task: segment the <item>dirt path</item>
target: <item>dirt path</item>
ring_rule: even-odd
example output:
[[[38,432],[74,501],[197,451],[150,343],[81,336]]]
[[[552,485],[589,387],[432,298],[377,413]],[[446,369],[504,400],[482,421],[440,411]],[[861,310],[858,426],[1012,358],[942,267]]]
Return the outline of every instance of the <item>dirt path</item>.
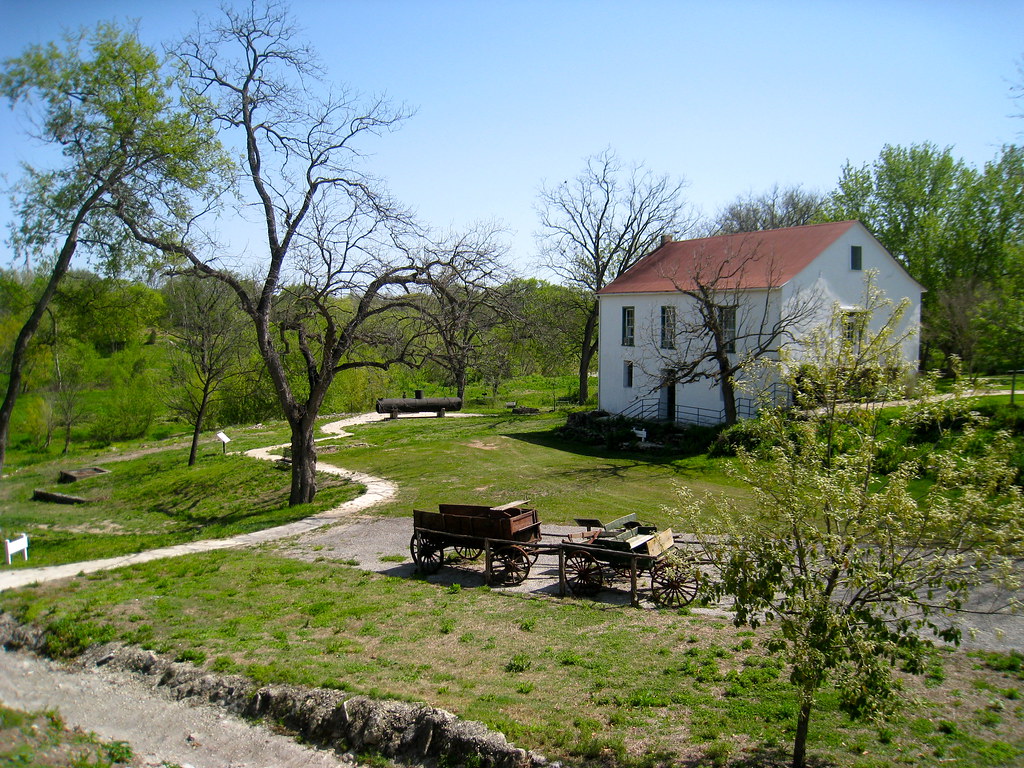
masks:
[[[302,746],[291,738],[239,719],[211,706],[192,705],[170,699],[134,675],[92,667],[87,671],[68,669],[30,654],[4,651],[0,655],[0,700],[7,706],[24,711],[56,710],[68,725],[94,732],[105,740],[129,742],[140,764],[147,766],[174,764],[196,768],[253,768],[260,766],[279,768],[351,768],[356,765],[354,757]]]
[[[0,591],[38,583],[67,578],[80,574],[112,569],[153,560],[215,550],[255,546],[274,540],[307,533],[386,501],[394,496],[397,488],[388,480],[318,462],[317,470],[362,484],[366,489],[362,495],[337,507],[289,524],[228,538],[198,541],[122,556],[62,565],[20,569],[0,572]],[[347,435],[345,427],[386,418],[377,414],[364,414],[324,425],[322,431],[334,437]],[[245,455],[262,460],[276,460],[280,458],[279,452],[286,445],[278,445],[248,451]]]

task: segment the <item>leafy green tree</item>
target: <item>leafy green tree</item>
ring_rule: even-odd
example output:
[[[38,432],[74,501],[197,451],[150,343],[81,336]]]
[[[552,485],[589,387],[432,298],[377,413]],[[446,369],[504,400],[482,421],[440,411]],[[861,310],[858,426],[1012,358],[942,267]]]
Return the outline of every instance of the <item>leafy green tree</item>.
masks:
[[[976,322],[977,307],[1004,272],[1008,250],[1020,244],[1024,233],[1024,168],[1021,148],[1004,146],[998,158],[979,171],[953,156],[953,150],[926,143],[907,147],[886,145],[872,164],[855,167],[849,164],[844,167],[836,190],[827,198],[821,213],[825,220],[859,219],[926,289],[922,307],[922,347],[926,364],[933,348],[947,358],[955,355],[970,364],[978,338]]]
[[[69,452],[72,438],[72,430],[88,418],[89,410],[85,395],[92,383],[89,371],[89,352],[80,345],[66,340],[61,343],[64,348],[59,354],[54,349],[54,376],[49,395],[50,408],[54,424],[64,430],[63,456]]]
[[[139,42],[134,34],[103,23],[92,32],[69,36],[63,48],[53,44],[31,46],[21,55],[5,62],[0,78],[0,93],[12,103],[37,107],[34,138],[59,150],[60,164],[48,169],[27,166],[15,193],[15,212],[19,222],[12,239],[18,253],[42,261],[50,273],[15,341],[11,353],[6,395],[0,408],[0,473],[4,464],[10,421],[19,389],[29,345],[74,256],[80,251],[96,258],[105,270],[114,273],[140,256],[109,213],[115,191],[121,201],[141,193],[157,177],[178,190],[178,204],[184,204],[184,196],[203,187],[220,158],[211,130],[194,120],[194,113],[175,101],[175,80],[166,74],[157,55]]]
[[[158,353],[153,347],[136,345],[105,358],[95,380],[101,393],[100,402],[95,413],[90,414],[90,438],[104,444],[122,440],[141,438],[148,432],[159,412],[159,403],[154,358]]]
[[[1018,373],[1024,370],[1024,249],[1021,249],[993,294],[979,307],[979,322],[981,329],[981,352],[990,370],[1001,372],[1013,371],[1013,383],[1011,391],[1011,404],[1015,404],[1016,385]]]
[[[65,277],[52,302],[61,318],[62,333],[89,344],[101,355],[108,355],[127,348],[146,339],[165,311],[164,299],[160,292],[138,281],[106,276],[83,270],[71,270]]]
[[[785,657],[800,703],[794,746],[793,768],[805,766],[808,729],[819,690],[828,683],[835,684],[842,708],[852,716],[882,717],[897,705],[900,687],[893,671],[923,672],[933,637],[957,643],[972,589],[995,582],[1006,588],[1009,597],[1022,585],[1018,559],[1024,555],[1024,498],[1014,480],[1009,435],[980,436],[980,425],[963,396],[937,398],[925,383],[918,398],[890,422],[881,401],[903,391],[903,379],[893,372],[902,342],[895,334],[903,307],[893,307],[872,289],[863,304],[874,319],[862,335],[842,333],[842,314],[812,337],[800,361],[801,376],[815,378],[801,413],[767,409],[760,418],[761,448],[740,452],[738,475],[753,491],[753,502],[744,506],[720,497],[683,497],[688,529],[698,531],[699,548],[713,565],[701,588],[709,598],[731,597],[735,624],[766,627],[766,648]],[[927,450],[915,450],[896,439],[899,433],[928,435],[938,442]],[[793,379],[797,361],[781,361],[780,373]]]

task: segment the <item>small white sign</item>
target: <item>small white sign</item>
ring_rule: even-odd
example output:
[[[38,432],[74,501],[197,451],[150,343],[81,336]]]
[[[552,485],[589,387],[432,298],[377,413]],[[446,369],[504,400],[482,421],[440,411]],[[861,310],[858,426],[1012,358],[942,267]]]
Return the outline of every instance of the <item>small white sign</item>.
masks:
[[[27,534],[21,533],[18,539],[12,540],[5,540],[5,552],[8,566],[12,564],[12,555],[22,552],[26,561],[28,560],[28,539]]]
[[[222,443],[226,444],[232,440],[222,431],[216,434],[217,438],[221,440]]]

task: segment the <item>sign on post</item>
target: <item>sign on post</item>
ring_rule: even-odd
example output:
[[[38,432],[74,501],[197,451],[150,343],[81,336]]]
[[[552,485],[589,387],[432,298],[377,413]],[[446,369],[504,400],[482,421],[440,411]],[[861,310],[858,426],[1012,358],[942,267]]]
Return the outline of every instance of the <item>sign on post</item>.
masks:
[[[222,452],[226,454],[226,446],[231,440],[223,431],[219,431],[221,432],[216,433],[217,438],[222,442]]]
[[[12,563],[12,555],[22,551],[26,562],[28,558],[28,539],[27,534],[23,533],[14,540],[5,540],[5,553],[8,566]]]

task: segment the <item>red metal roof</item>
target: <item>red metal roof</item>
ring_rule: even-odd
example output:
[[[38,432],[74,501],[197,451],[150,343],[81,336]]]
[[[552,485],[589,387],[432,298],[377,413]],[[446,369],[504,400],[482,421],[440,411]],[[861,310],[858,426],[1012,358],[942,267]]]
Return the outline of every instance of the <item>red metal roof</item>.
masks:
[[[667,292],[696,289],[698,282],[707,287],[726,290],[776,288],[785,284],[803,269],[856,222],[845,221],[666,243],[656,249],[599,292],[606,294]]]

